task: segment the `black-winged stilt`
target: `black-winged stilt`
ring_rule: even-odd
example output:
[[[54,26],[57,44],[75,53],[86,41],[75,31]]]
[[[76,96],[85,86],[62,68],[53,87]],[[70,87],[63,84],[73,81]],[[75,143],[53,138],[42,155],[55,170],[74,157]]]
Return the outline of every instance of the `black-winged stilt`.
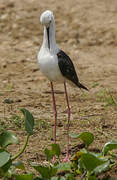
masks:
[[[57,117],[57,113],[55,99],[53,86],[53,82],[57,81],[60,82],[64,83],[65,92],[66,96],[67,105],[68,109],[68,118],[67,135],[67,139],[66,156],[64,160],[64,161],[68,161],[69,159],[69,136],[70,116],[70,109],[67,91],[66,85],[66,81],[71,82],[77,86],[77,87],[82,88],[86,90],[88,90],[85,86],[80,83],[73,64],[71,60],[67,54],[65,54],[65,52],[60,49],[56,43],[55,34],[55,27],[54,16],[52,12],[48,10],[41,14],[40,21],[43,26],[44,24],[44,31],[43,42],[40,50],[38,54],[38,62],[40,69],[40,70],[50,81],[51,88],[52,94],[53,105],[54,111],[55,120],[54,135],[54,143],[56,143],[56,133]]]

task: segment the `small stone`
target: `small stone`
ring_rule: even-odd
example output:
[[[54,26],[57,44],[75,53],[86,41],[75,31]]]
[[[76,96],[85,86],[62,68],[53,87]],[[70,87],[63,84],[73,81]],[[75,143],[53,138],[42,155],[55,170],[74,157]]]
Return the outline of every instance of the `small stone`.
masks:
[[[5,62],[3,65],[3,68],[6,68],[7,66],[7,64]]]

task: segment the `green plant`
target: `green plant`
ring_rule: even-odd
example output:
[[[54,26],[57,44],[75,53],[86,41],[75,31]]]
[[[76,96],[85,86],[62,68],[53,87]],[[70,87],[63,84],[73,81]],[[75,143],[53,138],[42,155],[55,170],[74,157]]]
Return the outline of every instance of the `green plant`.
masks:
[[[48,129],[49,127],[49,125],[47,121],[46,120],[38,119],[36,122],[35,126],[38,130],[42,131],[42,129]]]
[[[104,89],[102,90],[101,91],[97,93],[97,101],[100,101],[105,102],[105,106],[117,106],[117,101],[109,90]]]
[[[12,156],[9,151],[8,153],[7,146],[13,144],[18,144],[18,140],[17,138],[12,132],[8,131],[3,131],[0,135],[0,147],[1,145],[0,152],[0,177],[4,177],[4,180],[8,178],[14,177],[18,180],[19,178],[19,176],[15,174],[14,173],[14,172],[16,168],[20,169],[24,169],[24,166],[22,162],[20,161],[19,161],[15,163],[14,162],[24,151],[28,143],[29,137],[33,134],[34,120],[34,119],[31,113],[27,110],[23,108],[21,111],[24,115],[25,119],[25,127],[27,134],[25,142],[23,146],[19,152],[13,156]],[[30,176],[32,176],[31,174]]]
[[[8,91],[11,92],[13,88],[13,84],[9,84],[8,87]]]
[[[106,143],[103,147],[101,152],[99,153],[90,152],[89,150],[89,146],[94,140],[93,134],[89,132],[84,132],[78,135],[74,134],[71,134],[71,137],[74,138],[80,138],[84,143],[86,147],[85,149],[82,149],[75,154],[72,160],[74,172],[77,175],[82,175],[82,179],[91,180],[97,180],[99,174],[105,171],[106,171],[112,167],[112,166],[117,165],[117,162],[114,154],[109,152],[114,149],[117,149],[117,141],[113,141]]]
[[[94,82],[92,85],[92,88],[94,88],[100,85],[99,84],[98,82]]]
[[[16,114],[13,114],[10,118],[11,125],[14,127],[15,124],[15,127],[22,128],[24,124],[24,121],[22,117]]]
[[[50,145],[51,149],[47,149],[47,147],[44,152],[48,161],[48,165],[44,166],[45,165],[39,165],[32,162],[30,164],[39,174],[38,178],[37,176],[36,178],[40,180],[75,180],[75,175],[73,173],[71,164],[72,164],[71,162],[63,163],[60,162],[60,158],[61,152],[60,148],[58,144],[52,144]],[[50,162],[52,161],[53,163]],[[56,158],[56,162],[55,160]]]
[[[0,119],[0,132],[4,131],[8,126],[8,122],[2,119]]]
[[[30,164],[39,174],[36,178],[40,180],[76,180],[78,176],[80,176],[82,180],[98,180],[98,176],[103,172],[106,171],[117,163],[114,154],[110,150],[117,149],[117,143],[116,141],[112,141],[105,144],[102,150],[102,152],[98,153],[91,152],[89,151],[89,147],[94,140],[94,137],[92,133],[88,132],[83,132],[83,133],[76,135],[78,134],[71,134],[69,135],[73,138],[77,138],[81,139],[84,143],[85,144],[85,148],[78,151],[73,157],[71,161],[66,163],[62,163],[60,160],[61,151],[59,145],[57,144],[51,144],[49,149],[46,148],[44,152],[48,161],[48,163],[46,166],[41,164],[36,164],[32,162]],[[56,156],[56,160],[54,163],[53,160],[55,160],[55,155]]]
[[[0,135],[0,178],[3,178],[3,180],[38,180],[77,180],[78,176],[82,180],[98,180],[100,174],[108,170],[114,166],[116,165],[117,167],[117,157],[116,152],[112,151],[117,149],[117,141],[113,141],[113,140],[109,142],[104,145],[101,152],[100,153],[96,153],[89,150],[90,145],[95,142],[94,141],[94,136],[91,132],[87,132],[87,131],[80,134],[75,134],[71,133],[70,136],[71,138],[75,138],[84,142],[85,148],[81,149],[77,152],[74,155],[71,160],[71,161],[65,163],[61,162],[61,150],[58,144],[53,144],[49,145],[49,148],[45,148],[44,152],[47,160],[47,162],[45,166],[42,162],[41,164],[37,164],[34,162],[30,162],[29,164],[34,170],[34,172],[26,172],[25,166],[21,160],[17,161],[15,159],[19,158],[26,148],[27,144],[28,144],[29,138],[33,133],[34,121],[34,119],[31,113],[27,110],[23,108],[21,111],[23,113],[25,122],[25,129],[27,133],[26,139],[24,144],[20,151],[17,154],[13,155],[9,152],[7,147],[11,144],[18,144],[18,139],[12,132],[8,131],[3,131]],[[16,173],[16,169],[19,169],[25,171],[25,173]],[[34,173],[36,169],[37,173]]]
[[[105,97],[106,105],[107,106],[112,105],[113,106],[117,106],[117,101],[110,92],[108,92],[108,96]]]

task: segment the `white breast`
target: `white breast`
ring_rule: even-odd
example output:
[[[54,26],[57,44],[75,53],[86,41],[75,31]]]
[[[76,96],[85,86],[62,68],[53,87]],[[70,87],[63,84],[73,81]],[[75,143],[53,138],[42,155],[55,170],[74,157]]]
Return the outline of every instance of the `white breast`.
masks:
[[[45,76],[51,81],[57,81],[64,82],[64,78],[61,73],[59,68],[58,63],[57,55],[52,53],[51,55],[50,50],[49,52],[47,48],[46,50],[44,49],[43,51],[43,47],[38,54],[38,62],[40,70],[44,75]]]

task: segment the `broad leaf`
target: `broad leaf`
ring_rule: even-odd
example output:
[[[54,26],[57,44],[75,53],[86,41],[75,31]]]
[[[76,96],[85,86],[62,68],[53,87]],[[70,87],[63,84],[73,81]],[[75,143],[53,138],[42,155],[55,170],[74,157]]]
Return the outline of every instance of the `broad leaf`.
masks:
[[[10,144],[18,144],[18,140],[16,136],[11,132],[7,131],[5,131],[1,133],[0,136],[0,146],[4,148]]]
[[[52,177],[51,180],[66,180],[65,177]],[[71,178],[71,180],[72,180],[72,179]]]
[[[69,173],[67,173],[66,175],[65,173],[66,180],[76,180],[73,174]]]
[[[15,163],[12,164],[15,166],[15,168],[23,170],[25,170],[25,168],[23,162],[20,160]]]
[[[50,145],[52,148],[50,150],[46,148],[44,151],[45,154],[48,160],[51,160],[55,155],[59,157],[61,152],[60,148],[58,144],[52,144]]]
[[[31,135],[33,134],[34,121],[34,117],[33,116],[29,111],[24,108],[22,108],[21,111],[24,115],[25,119],[25,128],[28,134]]]
[[[77,161],[80,158],[82,154],[84,154],[84,152],[81,151],[76,152],[75,155],[73,156],[72,161]],[[86,152],[85,152],[86,153]]]
[[[81,157],[78,161],[78,168],[77,172],[78,174],[82,174],[86,168],[85,167],[84,163],[83,162],[81,159]]]
[[[103,155],[105,155],[109,152],[108,151],[114,150],[112,149],[117,149],[117,141],[113,141],[113,140],[105,144],[102,150]]]
[[[88,177],[88,179],[86,180],[98,180],[95,176],[92,176]]]
[[[83,141],[85,145],[89,146],[93,141],[94,139],[94,135],[92,133],[88,132],[84,132],[80,134],[70,134],[70,137],[75,138],[79,138]]]
[[[33,180],[33,173],[28,173],[30,174],[16,174],[12,175],[15,177],[15,180]]]
[[[51,144],[52,149],[53,153],[59,157],[61,153],[60,146],[57,144]]]
[[[93,172],[97,175],[103,172],[108,170],[110,166],[110,161],[109,160],[107,161],[103,164],[95,168]]]
[[[56,175],[57,169],[58,168],[45,166],[38,165],[34,163],[30,163],[32,167],[40,173],[43,178],[47,179],[51,178],[51,177]]]
[[[106,161],[101,159],[97,157],[91,153],[86,153],[81,156],[81,161],[82,161],[84,165],[87,170],[87,171],[91,172],[92,171],[97,167],[105,163]]]
[[[4,150],[0,150],[0,167],[4,166],[10,159],[10,154]]]
[[[44,151],[44,152],[46,156],[48,161],[50,161],[54,156],[53,151],[46,148]]]
[[[71,172],[71,163],[69,162],[65,163],[59,163],[57,166],[56,164],[57,172],[58,173],[65,171]]]
[[[80,134],[79,137],[84,143],[88,146],[92,143],[94,139],[94,135],[92,133],[88,132],[84,132]]]
[[[4,173],[5,175],[6,173],[9,169],[12,164],[11,158],[6,164],[1,167],[0,168],[0,175],[1,173],[4,177]]]

